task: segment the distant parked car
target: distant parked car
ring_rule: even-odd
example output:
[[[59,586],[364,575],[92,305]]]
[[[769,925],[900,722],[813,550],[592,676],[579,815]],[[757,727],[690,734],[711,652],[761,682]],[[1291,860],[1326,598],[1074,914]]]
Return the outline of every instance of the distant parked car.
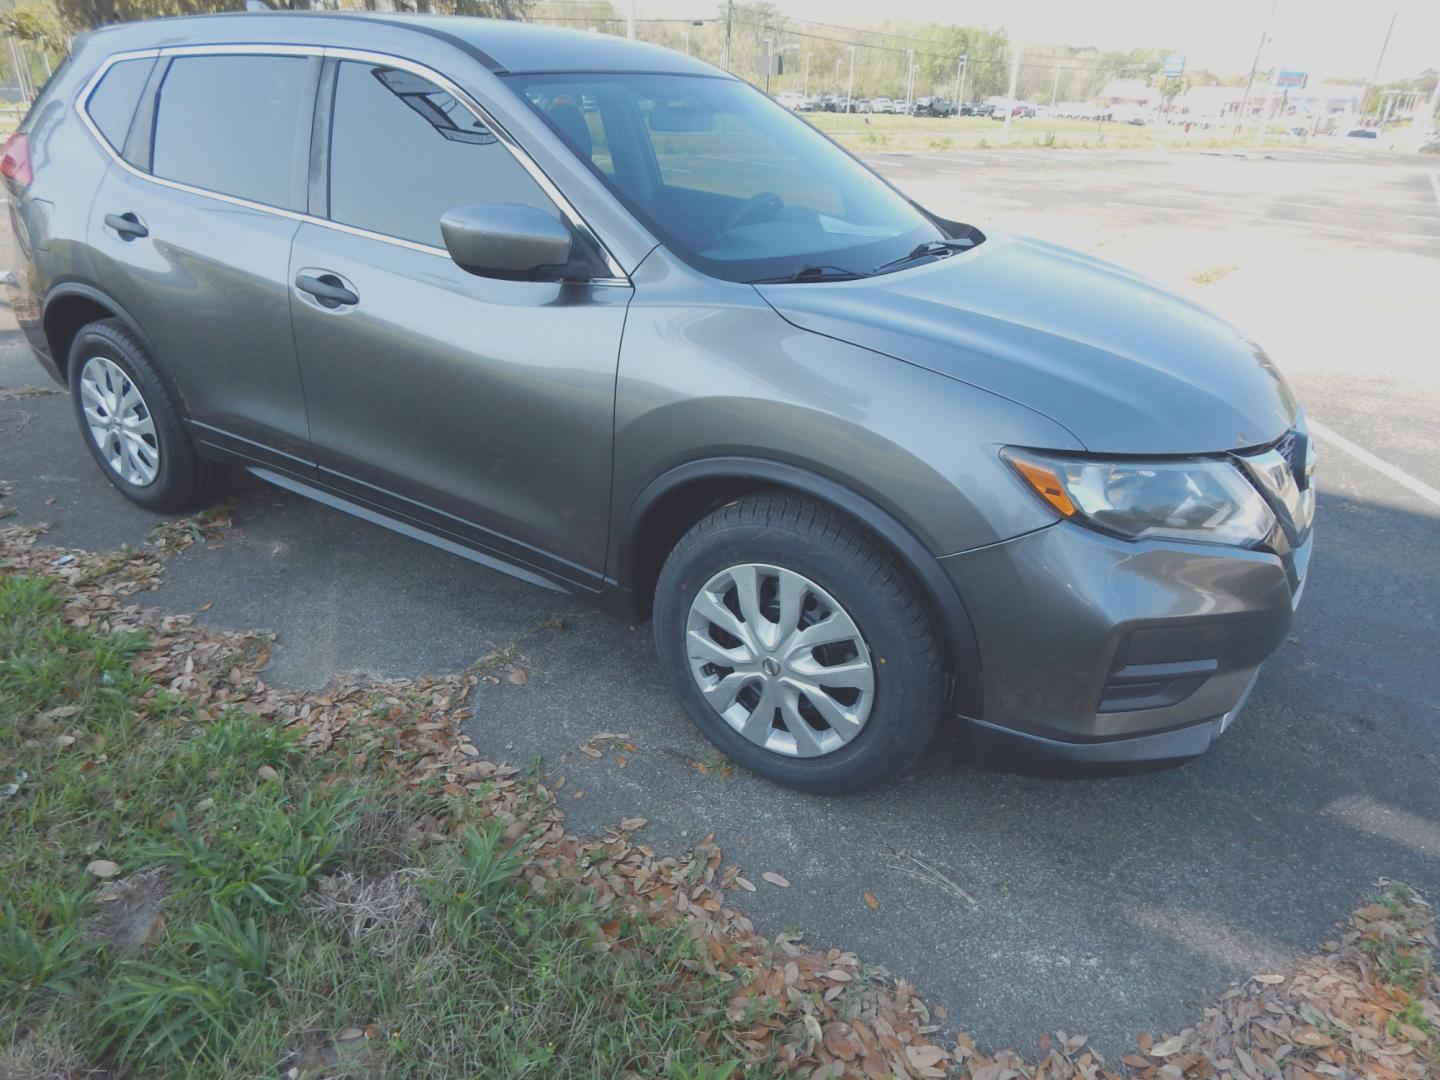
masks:
[[[1294,137],[1303,137],[1307,135],[1309,129],[1302,125],[1293,125],[1288,130],[1288,134]]]
[[[956,106],[947,100],[939,97],[923,97],[916,100],[911,110],[913,114],[918,116],[945,117],[956,115]]]
[[[877,114],[894,114],[897,110],[897,103],[890,98],[882,97],[872,98],[870,104],[871,105],[870,112]]]
[[[780,92],[775,99],[777,103],[792,110],[797,110],[801,108],[807,99],[804,94],[798,91],[789,90]]]
[[[1351,138],[1370,139],[1377,139],[1378,135],[1376,130],[1367,128],[1357,128],[1349,131],[1347,137]]]

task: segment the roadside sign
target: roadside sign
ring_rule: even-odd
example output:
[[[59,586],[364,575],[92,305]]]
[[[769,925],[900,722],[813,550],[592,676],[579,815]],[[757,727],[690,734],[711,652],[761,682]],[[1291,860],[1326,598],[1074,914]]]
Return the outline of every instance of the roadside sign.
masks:
[[[1163,78],[1176,78],[1182,75],[1185,69],[1186,57],[1181,54],[1172,54],[1166,58],[1162,72]]]
[[[1279,70],[1275,84],[1277,88],[1288,89],[1303,89],[1308,83],[1308,72]]]

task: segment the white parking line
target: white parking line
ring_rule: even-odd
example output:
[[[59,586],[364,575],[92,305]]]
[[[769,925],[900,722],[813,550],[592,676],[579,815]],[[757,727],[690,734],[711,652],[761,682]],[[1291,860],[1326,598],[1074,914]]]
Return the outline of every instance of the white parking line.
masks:
[[[1318,421],[1311,419],[1307,421],[1310,430],[1331,444],[1440,508],[1440,491],[1377,456],[1333,431]]]

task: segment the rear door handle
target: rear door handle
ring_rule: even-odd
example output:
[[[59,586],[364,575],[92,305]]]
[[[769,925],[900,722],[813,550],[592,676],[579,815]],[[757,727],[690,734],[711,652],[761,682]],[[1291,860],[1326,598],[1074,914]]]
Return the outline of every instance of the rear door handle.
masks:
[[[122,240],[131,240],[148,236],[148,228],[134,212],[126,212],[122,214],[107,213],[104,218],[105,225],[114,230]]]
[[[333,308],[358,304],[359,296],[337,275],[327,271],[307,270],[299,273],[295,280],[295,287],[312,296],[324,307]]]

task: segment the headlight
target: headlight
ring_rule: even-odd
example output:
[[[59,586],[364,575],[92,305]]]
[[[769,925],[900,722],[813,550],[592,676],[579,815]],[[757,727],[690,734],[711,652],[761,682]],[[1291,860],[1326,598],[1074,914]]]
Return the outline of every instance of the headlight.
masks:
[[[1220,460],[1172,461],[1114,461],[1037,454],[1032,451],[1007,448],[1001,453],[1031,489],[1062,516],[1127,539],[1159,537],[1243,545],[1261,542],[1276,524],[1273,513],[1258,491],[1231,462]]]

